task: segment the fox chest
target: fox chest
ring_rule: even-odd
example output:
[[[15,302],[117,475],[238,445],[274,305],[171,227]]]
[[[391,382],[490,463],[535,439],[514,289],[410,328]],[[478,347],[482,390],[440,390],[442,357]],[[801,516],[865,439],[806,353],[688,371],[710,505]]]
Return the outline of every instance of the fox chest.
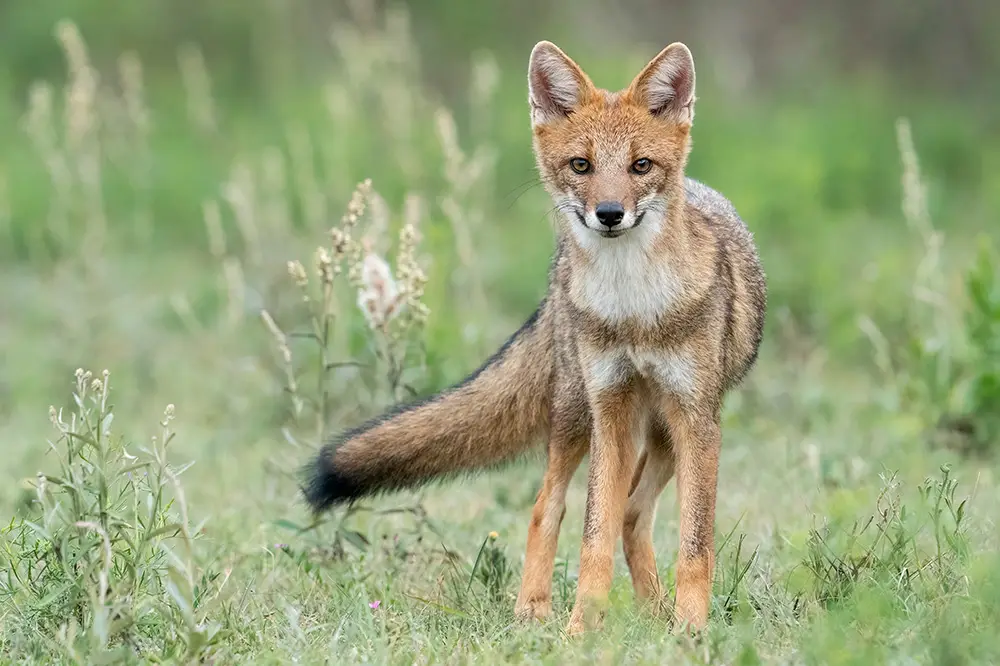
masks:
[[[650,257],[636,238],[602,248],[585,268],[575,271],[570,284],[569,297],[575,305],[606,323],[614,325],[633,323],[642,326],[655,326],[661,316],[675,309],[683,299],[685,291],[683,282],[670,266]]]
[[[603,354],[593,358],[589,365],[589,381],[593,389],[601,390],[612,389],[641,378],[654,387],[685,401],[693,399],[697,389],[697,368],[692,356],[684,350],[653,350],[630,347],[623,347]]]

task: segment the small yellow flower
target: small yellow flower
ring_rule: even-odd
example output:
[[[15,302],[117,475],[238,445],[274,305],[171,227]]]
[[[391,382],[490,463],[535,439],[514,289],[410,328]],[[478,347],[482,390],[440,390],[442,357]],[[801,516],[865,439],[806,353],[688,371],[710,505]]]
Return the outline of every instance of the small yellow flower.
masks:
[[[496,540],[499,536],[497,532],[495,531],[491,531],[488,536],[490,540]]]

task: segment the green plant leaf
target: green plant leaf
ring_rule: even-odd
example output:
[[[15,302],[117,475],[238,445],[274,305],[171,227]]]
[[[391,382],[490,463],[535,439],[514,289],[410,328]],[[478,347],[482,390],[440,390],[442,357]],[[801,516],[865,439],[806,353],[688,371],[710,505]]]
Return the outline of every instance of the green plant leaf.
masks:
[[[272,521],[272,525],[297,532],[303,532],[304,528],[296,523],[286,519],[280,519]]]
[[[347,530],[340,530],[341,536],[348,542],[360,550],[365,551],[370,545],[370,543],[366,537],[357,531]]]

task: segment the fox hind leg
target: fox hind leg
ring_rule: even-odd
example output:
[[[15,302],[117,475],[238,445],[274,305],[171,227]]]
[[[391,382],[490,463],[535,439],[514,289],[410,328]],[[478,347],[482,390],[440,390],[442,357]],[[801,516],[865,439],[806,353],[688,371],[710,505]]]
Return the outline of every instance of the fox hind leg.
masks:
[[[667,428],[654,420],[649,425],[646,447],[637,463],[623,521],[623,549],[633,583],[636,599],[642,604],[647,604],[655,611],[661,611],[663,599],[662,590],[657,570],[652,540],[653,528],[658,500],[663,490],[674,474],[674,454]]]
[[[556,418],[550,436],[547,468],[533,510],[528,532],[525,562],[521,585],[515,608],[515,614],[522,619],[544,619],[551,614],[552,606],[551,595],[554,564],[560,528],[565,512],[565,498],[569,483],[587,450],[589,436],[587,428],[573,426]]]

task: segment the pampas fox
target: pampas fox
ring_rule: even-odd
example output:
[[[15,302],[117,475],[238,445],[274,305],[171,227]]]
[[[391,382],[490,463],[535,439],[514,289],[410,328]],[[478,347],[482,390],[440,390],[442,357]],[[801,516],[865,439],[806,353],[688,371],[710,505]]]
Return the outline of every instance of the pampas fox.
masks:
[[[761,340],[766,307],[766,283],[752,237],[727,198],[685,176],[695,100],[695,69],[689,48],[678,42],[663,49],[622,92],[602,91],[559,47],[543,40],[530,53],[528,82],[534,153],[542,181],[556,204],[558,233],[547,294],[537,310],[492,358],[466,380],[427,400],[403,406],[342,435],[324,447],[310,467],[304,494],[314,509],[502,463],[547,438],[548,466],[531,516],[523,576],[515,610],[518,616],[543,618],[551,614],[551,581],[567,486],[586,453],[590,454],[587,498],[577,595],[566,631],[575,634],[600,623],[612,579],[614,550],[620,536],[637,598],[659,607],[662,595],[651,539],[657,499],[673,474],[677,474],[680,529],[673,616],[680,624],[698,630],[707,624],[714,563],[714,525],[722,400],[753,367]]]

